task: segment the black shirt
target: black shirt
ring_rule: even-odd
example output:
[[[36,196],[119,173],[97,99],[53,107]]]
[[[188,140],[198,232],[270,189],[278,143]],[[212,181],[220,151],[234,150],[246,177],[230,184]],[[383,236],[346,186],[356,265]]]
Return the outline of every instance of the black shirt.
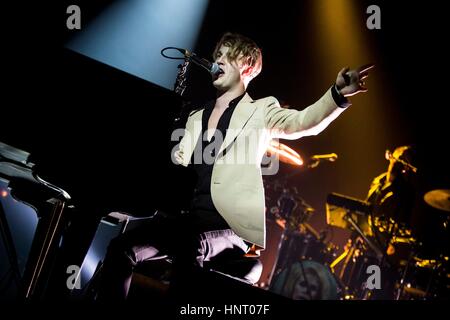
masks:
[[[208,102],[203,112],[202,119],[202,132],[197,143],[191,159],[191,165],[197,175],[198,179],[194,193],[194,197],[191,204],[191,214],[203,228],[212,230],[229,228],[229,226],[218,212],[213,203],[211,195],[211,177],[215,159],[225,137],[233,113],[237,105],[246,93],[232,100],[219,119],[216,130],[210,141],[207,140],[207,136],[208,122],[214,108],[215,101]],[[195,159],[194,154],[202,154],[201,160]],[[204,154],[205,149],[208,154]]]

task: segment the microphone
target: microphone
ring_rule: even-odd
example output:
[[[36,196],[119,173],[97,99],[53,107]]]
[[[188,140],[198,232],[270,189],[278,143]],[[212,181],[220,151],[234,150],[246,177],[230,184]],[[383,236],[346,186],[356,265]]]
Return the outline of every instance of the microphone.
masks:
[[[396,161],[400,163],[404,166],[411,169],[415,174],[417,171],[417,167],[414,166],[403,160],[398,157],[395,157],[393,153],[389,150],[386,150],[385,152],[385,156],[386,160],[392,160]]]
[[[203,58],[198,57],[196,54],[185,49],[178,48],[174,48],[179,51],[186,57],[191,61],[207,70],[211,75],[217,75],[224,72],[223,71],[222,69],[220,69],[219,65],[216,63],[211,62]]]
[[[319,161],[324,160],[332,162],[336,161],[338,157],[336,153],[332,153],[330,154],[314,155],[310,158],[313,160]]]

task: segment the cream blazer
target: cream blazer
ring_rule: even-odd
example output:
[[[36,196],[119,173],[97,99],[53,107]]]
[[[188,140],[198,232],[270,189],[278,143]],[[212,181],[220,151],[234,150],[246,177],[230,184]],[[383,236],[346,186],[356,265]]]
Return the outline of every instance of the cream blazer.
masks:
[[[265,204],[264,191],[261,168],[261,161],[272,138],[294,139],[318,134],[346,109],[337,106],[329,89],[318,101],[301,111],[282,108],[276,98],[270,96],[255,101],[246,93],[233,112],[228,129],[216,158],[214,160],[211,183],[211,195],[215,207],[236,234],[245,240],[254,244],[261,248],[265,248]],[[202,118],[203,110],[191,113],[188,118],[182,139],[174,150],[173,157],[174,161],[184,166],[188,166],[192,157],[194,162],[199,155],[192,156],[197,142],[202,132]]]

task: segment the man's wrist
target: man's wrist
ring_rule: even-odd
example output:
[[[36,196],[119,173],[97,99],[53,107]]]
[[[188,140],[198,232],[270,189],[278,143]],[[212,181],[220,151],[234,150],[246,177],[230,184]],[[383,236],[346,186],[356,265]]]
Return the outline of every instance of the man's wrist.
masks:
[[[335,83],[331,88],[331,90],[332,96],[336,104],[341,108],[346,108],[350,106],[351,104],[351,103],[348,98],[341,94]]]

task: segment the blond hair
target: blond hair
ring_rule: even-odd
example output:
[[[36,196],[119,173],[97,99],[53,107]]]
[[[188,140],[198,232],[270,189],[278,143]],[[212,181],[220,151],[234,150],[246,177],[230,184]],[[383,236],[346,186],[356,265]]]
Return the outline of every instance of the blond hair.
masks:
[[[253,70],[250,76],[252,80],[255,77],[261,72],[262,66],[262,54],[261,50],[253,40],[240,34],[227,32],[221,38],[217,44],[214,50],[213,55],[213,59],[216,59],[221,46],[229,47],[227,54],[227,58],[232,62],[239,61],[253,68]]]

